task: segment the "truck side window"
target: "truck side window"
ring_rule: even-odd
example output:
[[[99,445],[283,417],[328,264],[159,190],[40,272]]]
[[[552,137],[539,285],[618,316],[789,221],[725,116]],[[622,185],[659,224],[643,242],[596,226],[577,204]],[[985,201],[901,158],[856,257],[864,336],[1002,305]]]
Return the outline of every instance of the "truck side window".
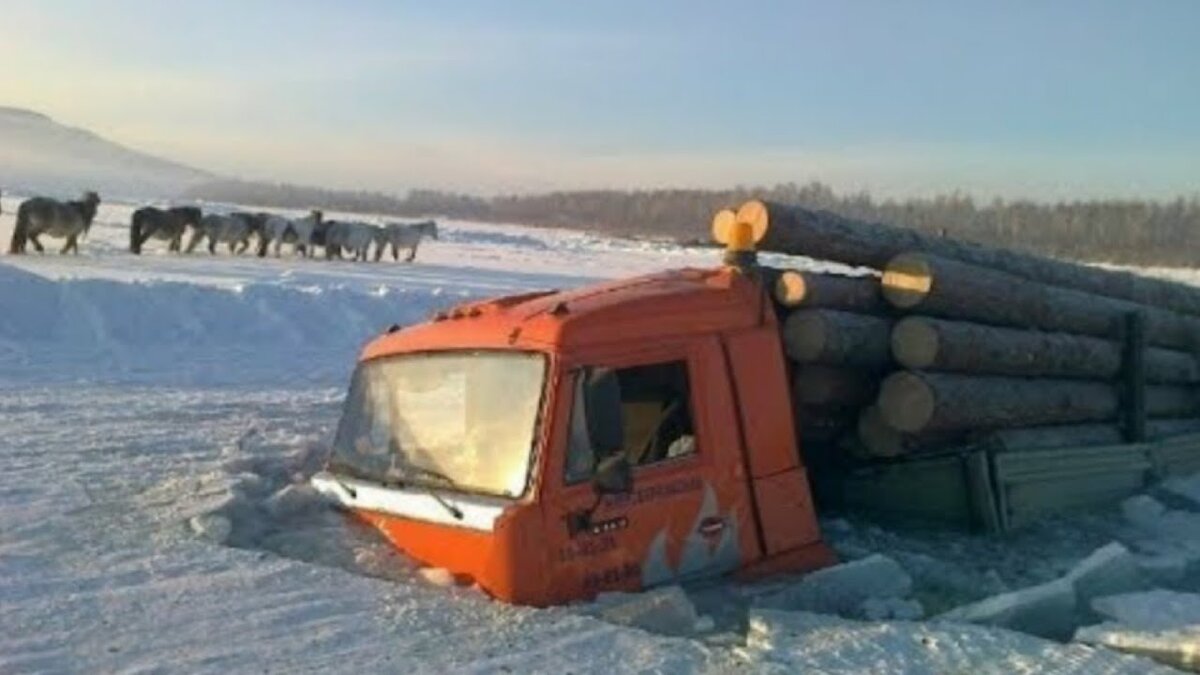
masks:
[[[691,406],[691,395],[686,362],[682,360],[615,370],[621,392],[623,424],[623,451],[634,468],[693,454],[696,450],[695,434]],[[596,462],[603,458],[596,457],[588,441],[580,389],[577,383],[566,462],[566,483],[575,483],[590,478]]]
[[[596,457],[589,437],[585,409],[584,396],[585,376],[581,373],[576,377],[569,430],[568,449],[565,468],[565,480],[569,485],[590,479],[596,464]]]

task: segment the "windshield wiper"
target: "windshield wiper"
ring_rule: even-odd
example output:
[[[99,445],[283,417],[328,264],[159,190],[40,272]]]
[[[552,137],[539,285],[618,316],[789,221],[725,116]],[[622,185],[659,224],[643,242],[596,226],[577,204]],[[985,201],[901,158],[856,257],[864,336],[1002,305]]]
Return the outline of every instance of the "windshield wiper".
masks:
[[[459,487],[456,481],[448,475],[437,470],[423,466],[414,464],[407,462],[399,462],[399,466],[404,470],[406,474],[410,471],[414,472],[422,476],[433,478],[442,482],[448,486],[456,488]]]
[[[440,495],[430,485],[417,481],[408,480],[412,472],[418,475],[437,479],[453,489],[459,486],[451,477],[437,470],[403,461],[397,461],[395,454],[392,465],[388,470],[386,478],[400,486],[410,484],[420,487],[452,516],[457,520],[462,520],[464,516],[462,511]],[[394,473],[397,468],[401,469],[399,473]]]
[[[327,468],[350,477],[373,482],[377,482],[386,487],[403,487],[411,485],[422,489],[457,520],[462,520],[464,516],[462,511],[436,492],[426,483],[411,480],[410,476],[414,474],[435,479],[455,489],[459,485],[448,475],[434,469],[397,460],[394,454],[392,464],[382,476],[374,475],[344,462],[330,462]],[[338,484],[350,494],[352,498],[357,498],[357,490],[335,479]]]
[[[357,490],[344,482],[338,478],[338,474],[362,480],[372,480],[371,476],[365,472],[351,465],[336,461],[331,461],[326,464],[326,469],[331,479],[354,499],[357,499]]]

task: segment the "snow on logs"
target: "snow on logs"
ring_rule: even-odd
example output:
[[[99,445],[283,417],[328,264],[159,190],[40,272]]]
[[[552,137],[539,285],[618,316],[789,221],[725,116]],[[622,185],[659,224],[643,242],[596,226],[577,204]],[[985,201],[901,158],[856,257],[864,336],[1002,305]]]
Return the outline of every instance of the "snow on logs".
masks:
[[[1200,316],[1200,289],[1172,282],[1007,250],[988,247],[950,238],[930,236],[912,230],[847,218],[829,212],[751,199],[738,209],[733,219],[751,225],[758,250],[830,260],[849,265],[883,269],[892,258],[904,252],[917,251],[1005,273],[1028,281]],[[730,220],[727,213],[720,219]]]

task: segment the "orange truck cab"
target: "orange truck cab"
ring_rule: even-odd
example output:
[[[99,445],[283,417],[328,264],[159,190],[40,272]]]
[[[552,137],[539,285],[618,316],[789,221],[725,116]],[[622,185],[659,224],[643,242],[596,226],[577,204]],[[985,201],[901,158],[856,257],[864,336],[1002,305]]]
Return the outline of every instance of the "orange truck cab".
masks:
[[[833,563],[833,555],[821,539],[797,439],[787,367],[774,311],[755,272],[726,267],[710,270],[684,269],[561,292],[534,293],[457,306],[425,323],[390,332],[367,344],[355,371],[328,465],[312,482],[323,493],[382,532],[394,545],[424,564],[439,567],[505,601],[542,606],[589,598],[602,591],[628,590],[734,572],[747,576],[805,571]]]

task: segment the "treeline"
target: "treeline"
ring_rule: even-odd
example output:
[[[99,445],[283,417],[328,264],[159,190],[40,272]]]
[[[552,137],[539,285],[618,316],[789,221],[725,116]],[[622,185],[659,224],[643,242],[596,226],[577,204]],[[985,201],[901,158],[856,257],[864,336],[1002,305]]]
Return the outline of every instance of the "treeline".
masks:
[[[452,218],[571,228],[628,236],[667,238],[686,243],[707,242],[709,222],[714,211],[755,197],[829,210],[847,216],[914,228],[924,232],[1080,260],[1140,265],[1193,266],[1200,264],[1200,197],[1180,198],[1171,201],[1099,200],[1046,203],[1022,200],[980,203],[961,194],[899,200],[877,200],[865,193],[840,195],[821,183],[779,185],[769,188],[741,187],[725,190],[630,190],[565,191],[534,195],[479,196],[415,189],[402,198],[378,192],[331,190],[284,184],[222,181],[196,186],[187,197],[293,209],[315,208],[414,217],[434,214]]]

